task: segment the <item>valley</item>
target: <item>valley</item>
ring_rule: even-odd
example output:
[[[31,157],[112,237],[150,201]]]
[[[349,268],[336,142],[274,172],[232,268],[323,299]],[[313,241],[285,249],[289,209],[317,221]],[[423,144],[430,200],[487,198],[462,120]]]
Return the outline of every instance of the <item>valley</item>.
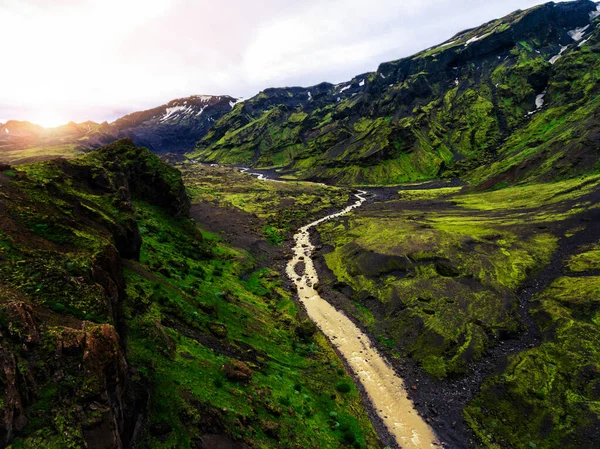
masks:
[[[244,101],[228,95],[192,95],[100,124],[90,121],[49,128],[14,119],[0,125],[0,448],[181,449],[600,449],[600,63],[600,4],[587,0],[541,4],[460,32],[442,43],[337,84],[325,82],[307,87],[271,87]]]

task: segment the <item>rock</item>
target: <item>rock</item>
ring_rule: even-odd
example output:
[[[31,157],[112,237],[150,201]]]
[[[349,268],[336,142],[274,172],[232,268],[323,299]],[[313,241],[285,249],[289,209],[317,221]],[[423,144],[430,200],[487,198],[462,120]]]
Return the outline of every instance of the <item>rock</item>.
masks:
[[[21,341],[28,345],[34,345],[40,343],[40,337],[38,328],[33,318],[33,312],[30,305],[23,303],[10,303],[7,307],[8,315],[10,319],[9,324],[9,332],[20,337]]]
[[[231,361],[233,362],[226,363],[223,368],[226,378],[231,381],[240,382],[249,382],[252,378],[253,373],[246,363],[239,361]]]
[[[3,414],[0,421],[0,435],[3,435],[6,441],[10,441],[15,430],[18,431],[22,430],[27,423],[27,419],[24,406],[18,386],[17,382],[18,374],[17,362],[12,352],[2,344],[0,347],[0,384],[4,385],[3,398]]]
[[[412,387],[411,385],[411,390],[414,391],[418,390],[417,389],[417,386],[413,385]]]
[[[296,334],[301,340],[306,342],[310,341],[316,332],[317,328],[314,322],[307,318],[303,318],[295,329]]]

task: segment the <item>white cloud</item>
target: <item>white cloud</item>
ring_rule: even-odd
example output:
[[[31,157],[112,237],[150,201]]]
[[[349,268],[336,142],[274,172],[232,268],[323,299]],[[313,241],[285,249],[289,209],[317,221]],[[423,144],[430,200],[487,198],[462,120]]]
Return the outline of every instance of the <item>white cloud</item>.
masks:
[[[4,0],[0,5],[0,31],[2,70],[0,74],[0,115],[48,122],[91,119],[100,120],[131,110],[153,106],[177,97],[205,93],[249,97],[267,87],[295,84],[311,85],[321,81],[340,82],[366,71],[375,70],[380,62],[399,58],[436,44],[465,28],[475,26],[519,8],[524,8],[543,2],[535,0],[402,0],[305,0],[301,3],[282,0],[229,1],[220,3],[204,0]]]

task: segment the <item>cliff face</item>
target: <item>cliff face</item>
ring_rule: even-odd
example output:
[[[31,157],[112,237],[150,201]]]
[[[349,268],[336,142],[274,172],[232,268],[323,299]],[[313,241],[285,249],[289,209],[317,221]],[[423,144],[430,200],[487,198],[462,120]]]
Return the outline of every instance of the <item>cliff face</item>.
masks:
[[[560,152],[546,142],[566,131],[556,128],[556,122],[569,111],[578,111],[572,122],[588,127],[591,119],[585,106],[597,95],[596,77],[598,60],[597,4],[587,0],[574,2],[550,3],[512,14],[459,34],[447,42],[405,59],[381,64],[377,72],[360,75],[348,82],[337,85],[323,84],[307,88],[269,89],[239,105],[217,122],[190,155],[205,161],[248,165],[256,167],[274,167],[303,178],[346,183],[388,184],[444,176],[469,176],[476,167],[489,167],[473,181],[480,182],[515,165],[534,151],[524,153],[515,147],[531,143],[548,131],[547,140],[536,145],[536,154]],[[590,165],[565,155],[574,173],[585,172]],[[542,163],[530,160],[521,177],[532,175]],[[581,152],[586,161],[598,160],[592,146],[588,145]],[[536,175],[553,176],[544,168]],[[573,82],[570,87],[564,84],[565,76]],[[493,161],[500,164],[490,168]]]
[[[142,242],[132,203],[135,198],[166,208],[174,214],[187,214],[189,203],[178,171],[164,164],[148,152],[125,140],[74,161],[55,161],[28,167],[26,172],[13,170],[5,166],[0,174],[2,219],[0,226],[0,446],[4,446],[17,436],[30,435],[29,443],[45,446],[50,443],[61,447],[116,448],[126,447],[136,437],[146,412],[148,395],[139,376],[128,364],[123,344],[122,325],[122,304],[126,296],[123,274],[123,259],[138,259]]]

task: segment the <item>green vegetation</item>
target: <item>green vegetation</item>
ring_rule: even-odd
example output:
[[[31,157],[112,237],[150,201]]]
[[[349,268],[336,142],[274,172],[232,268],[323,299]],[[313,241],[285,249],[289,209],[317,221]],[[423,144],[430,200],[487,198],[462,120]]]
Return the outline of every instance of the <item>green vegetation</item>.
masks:
[[[466,417],[481,439],[490,448],[510,447],[565,448],[596,447],[598,440],[597,430],[600,423],[600,333],[598,329],[599,320],[600,277],[593,276],[579,277],[575,276],[557,278],[547,289],[534,298],[534,316],[544,336],[541,346],[515,355],[502,375],[493,377],[486,381],[480,394],[466,409]],[[572,259],[579,260],[586,257],[584,253]],[[586,271],[579,264],[578,271]]]
[[[359,209],[348,218],[323,224],[318,228],[323,242],[334,247],[333,251],[324,254],[326,264],[336,277],[324,287],[352,293],[344,307],[386,348],[390,357],[412,357],[431,376],[441,379],[469,374],[471,366],[502,338],[520,335],[524,327],[517,312],[520,290],[524,283],[547,268],[559,245],[582,241],[595,229],[593,223],[600,183],[597,174],[558,182],[521,185],[486,192],[460,191],[455,188],[400,190],[397,199]],[[598,300],[600,294],[598,242],[581,244],[576,253],[562,260],[563,271],[548,288],[534,297],[532,313],[542,332],[542,345],[513,355],[503,373],[486,379],[479,396],[465,408],[465,417],[485,446],[491,449],[528,447],[553,448],[596,447],[600,422],[599,369]]]
[[[188,245],[185,228],[159,209],[137,202],[136,207],[139,222],[144,224],[142,251],[139,264],[130,265],[125,272],[128,292],[124,312],[129,328],[128,351],[130,363],[146,375],[152,386],[151,425],[171,429],[167,435],[147,437],[151,447],[189,447],[193,439],[201,436],[202,423],[207,415],[217,413],[226,433],[235,439],[243,439],[255,447],[337,447],[352,434],[354,447],[377,447],[373,431],[364,412],[357,414],[352,410],[362,410],[361,400],[355,389],[339,389],[347,377],[336,369],[342,364],[321,334],[300,339],[294,330],[301,325],[289,293],[280,286],[278,273],[267,269],[256,270],[244,255],[228,248],[210,235],[206,236],[213,253],[208,259],[193,251],[186,255],[177,250]],[[245,362],[252,372],[251,380],[231,381],[222,366],[237,360]],[[337,422],[347,422],[345,430],[331,424],[331,411],[337,412]]]
[[[64,144],[60,145],[36,146],[23,149],[3,149],[0,153],[0,162],[16,165],[54,159],[58,157],[69,159],[82,155],[84,152],[77,148],[76,144]]]
[[[331,209],[341,209],[349,202],[350,195],[348,190],[335,187],[326,187],[304,182],[282,182],[262,181],[233,169],[222,167],[207,167],[200,164],[187,163],[179,165],[192,203],[211,203],[223,208],[231,208],[251,214],[264,221],[261,231],[272,245],[280,245],[285,237],[289,237],[296,228],[310,222],[316,217]]]
[[[201,232],[187,214],[189,204],[179,172],[129,141],[122,141],[71,161],[53,161],[21,167],[12,174],[1,174],[0,207],[7,211],[0,224],[0,352],[4,369],[0,373],[1,429],[11,429],[11,448],[81,447],[97,441],[116,446],[148,404],[145,432],[138,436],[137,444],[153,448],[194,447],[203,435],[215,434],[256,447],[342,447],[369,448],[381,446],[364,410],[360,396],[343,369],[343,365],[322,334],[308,328],[276,271],[257,263],[246,251],[229,247],[214,234]],[[16,370],[27,382],[15,381]]]
[[[426,197],[446,200],[446,206],[437,206],[434,213],[426,200],[406,207],[404,201],[413,201],[412,191],[401,191],[402,201],[383,203],[384,216],[379,210],[358,213],[343,224],[332,222],[318,228],[324,242],[336,248],[324,258],[339,282],[351,287],[354,293],[353,300],[370,310],[375,320],[353,305],[348,308],[366,327],[373,329],[402,354],[411,356],[422,363],[424,369],[439,378],[466,372],[470,363],[481,358],[486,349],[499,335],[519,333],[520,323],[516,310],[516,293],[524,281],[548,263],[558,239],[548,231],[531,234],[530,226],[515,226],[519,216],[519,211],[509,212],[500,208],[483,216],[451,204],[477,200],[487,205],[490,194],[448,196],[447,188],[440,192],[429,190]],[[417,192],[417,198],[425,198],[424,194]]]

